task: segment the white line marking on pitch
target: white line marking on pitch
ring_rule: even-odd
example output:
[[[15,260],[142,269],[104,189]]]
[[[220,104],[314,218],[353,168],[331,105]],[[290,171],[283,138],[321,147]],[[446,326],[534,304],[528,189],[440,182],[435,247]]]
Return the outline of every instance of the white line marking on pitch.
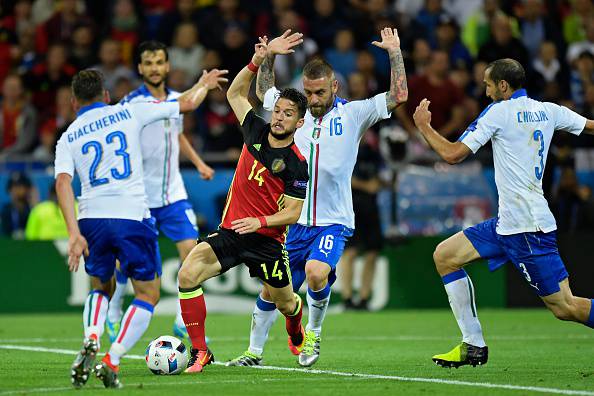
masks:
[[[473,387],[525,391],[566,395],[594,396],[594,392],[583,390],[570,390],[540,387],[476,382],[417,377],[409,377],[355,373],[342,372],[336,371],[299,368],[293,368],[270,366],[250,366],[254,369],[280,371],[298,372],[306,374],[326,374],[326,375],[366,379],[377,379],[398,381],[405,382],[411,382],[432,383]],[[39,352],[44,352],[71,355],[76,355],[79,351],[72,350],[14,345],[0,345],[0,349],[17,350]],[[145,357],[140,355],[126,355],[125,358],[140,360],[145,360]],[[22,391],[8,391],[11,392],[23,393],[32,390],[24,390]],[[214,363],[218,365],[224,365],[224,363]],[[7,393],[0,393],[1,396]]]

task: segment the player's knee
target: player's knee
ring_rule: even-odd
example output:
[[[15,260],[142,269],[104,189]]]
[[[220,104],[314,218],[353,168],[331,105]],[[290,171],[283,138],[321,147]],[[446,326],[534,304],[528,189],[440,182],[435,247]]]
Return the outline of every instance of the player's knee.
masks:
[[[185,261],[178,272],[178,280],[180,288],[190,288],[194,286],[198,283],[198,279],[197,273],[194,269],[192,264],[186,261]]]
[[[455,256],[450,248],[442,242],[436,248],[433,254],[434,263],[435,263],[437,271],[442,275],[447,274],[460,268],[458,264]]]
[[[327,272],[317,267],[306,267],[306,273],[308,285],[310,289],[315,290],[319,290],[325,286],[327,282],[328,278]]]
[[[548,307],[549,309],[557,319],[565,321],[569,321],[574,320],[575,315],[572,306],[568,304],[564,303],[562,304],[549,304]]]
[[[275,301],[274,302],[278,310],[285,316],[291,314],[295,311],[295,299],[291,297],[292,298],[280,298]]]

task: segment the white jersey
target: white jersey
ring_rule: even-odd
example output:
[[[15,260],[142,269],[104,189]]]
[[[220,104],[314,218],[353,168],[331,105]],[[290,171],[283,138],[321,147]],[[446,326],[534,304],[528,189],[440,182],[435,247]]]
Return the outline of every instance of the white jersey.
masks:
[[[144,179],[149,208],[155,208],[162,207],[187,198],[187,194],[179,168],[179,136],[183,131],[183,116],[160,119],[145,126],[141,134],[141,146],[143,158]],[[139,103],[156,100],[145,85],[142,86],[128,94],[120,103]],[[166,101],[176,100],[181,94],[174,91],[168,91]]]
[[[475,153],[482,146],[491,140],[493,148],[495,180],[499,197],[499,206],[497,234],[508,235],[526,232],[550,232],[556,229],[556,224],[542,191],[542,178],[549,148],[555,130],[565,130],[578,136],[585,127],[586,119],[565,107],[551,103],[534,100],[528,97],[525,90],[521,89],[515,92],[509,100],[495,102],[488,106],[468,128],[459,139]]]
[[[152,103],[147,102],[132,104],[128,103],[109,106],[102,103],[96,103],[82,108],[78,113],[77,118],[62,135],[56,146],[55,175],[65,173],[73,176],[76,170],[81,182],[82,190],[79,200],[79,218],[111,218],[137,220],[150,217],[145,192],[143,177],[142,155],[140,147],[140,133],[143,127],[159,119],[171,118],[179,114],[179,104],[175,102]]]
[[[339,223],[350,228],[355,228],[352,198],[351,179],[356,160],[361,137],[368,128],[379,121],[390,117],[387,107],[385,93],[381,93],[370,99],[349,102],[337,97],[331,110],[320,118],[314,118],[307,109],[304,125],[295,133],[295,143],[308,162],[310,178],[303,208],[298,223],[307,226],[325,226]],[[273,87],[266,92],[263,105],[266,110],[272,111],[280,91]]]

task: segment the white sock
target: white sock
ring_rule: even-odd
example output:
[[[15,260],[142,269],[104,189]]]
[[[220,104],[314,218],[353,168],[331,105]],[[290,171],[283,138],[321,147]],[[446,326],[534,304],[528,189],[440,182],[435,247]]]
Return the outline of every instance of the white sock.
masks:
[[[83,320],[84,334],[85,338],[95,335],[99,343],[105,324],[109,302],[109,297],[105,292],[98,290],[92,290],[89,294],[85,302],[83,313]]]
[[[109,306],[107,319],[112,323],[116,323],[120,321],[122,317],[122,311],[123,301],[125,293],[127,287],[127,283],[121,283],[116,281],[116,287],[113,295],[110,301]]]
[[[151,318],[153,314],[154,307],[149,303],[141,300],[135,299],[128,308],[123,318],[120,330],[115,341],[111,346],[109,352],[111,361],[114,365],[118,365],[122,356],[132,348],[141,337],[149,326]]]
[[[456,319],[463,336],[463,342],[478,347],[482,347],[486,346],[483,336],[482,330],[476,310],[474,293],[474,289],[470,279],[464,270],[459,270],[442,277],[452,310]]]
[[[249,352],[261,356],[263,353],[264,346],[267,340],[270,329],[278,316],[278,311],[274,303],[262,299],[261,296],[258,296],[252,317]]]
[[[308,313],[308,323],[306,327],[306,331],[313,331],[318,337],[321,335],[322,325],[330,300],[330,286],[328,283],[324,288],[318,291],[313,291],[308,287],[307,293]]]

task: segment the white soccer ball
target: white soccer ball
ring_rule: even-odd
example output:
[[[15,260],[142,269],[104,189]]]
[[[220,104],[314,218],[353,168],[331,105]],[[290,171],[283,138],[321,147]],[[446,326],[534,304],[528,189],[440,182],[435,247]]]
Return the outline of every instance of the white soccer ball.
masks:
[[[147,366],[152,373],[158,375],[173,375],[181,373],[187,367],[188,361],[188,354],[185,345],[178,338],[171,336],[160,336],[151,342],[146,349],[146,360]]]

